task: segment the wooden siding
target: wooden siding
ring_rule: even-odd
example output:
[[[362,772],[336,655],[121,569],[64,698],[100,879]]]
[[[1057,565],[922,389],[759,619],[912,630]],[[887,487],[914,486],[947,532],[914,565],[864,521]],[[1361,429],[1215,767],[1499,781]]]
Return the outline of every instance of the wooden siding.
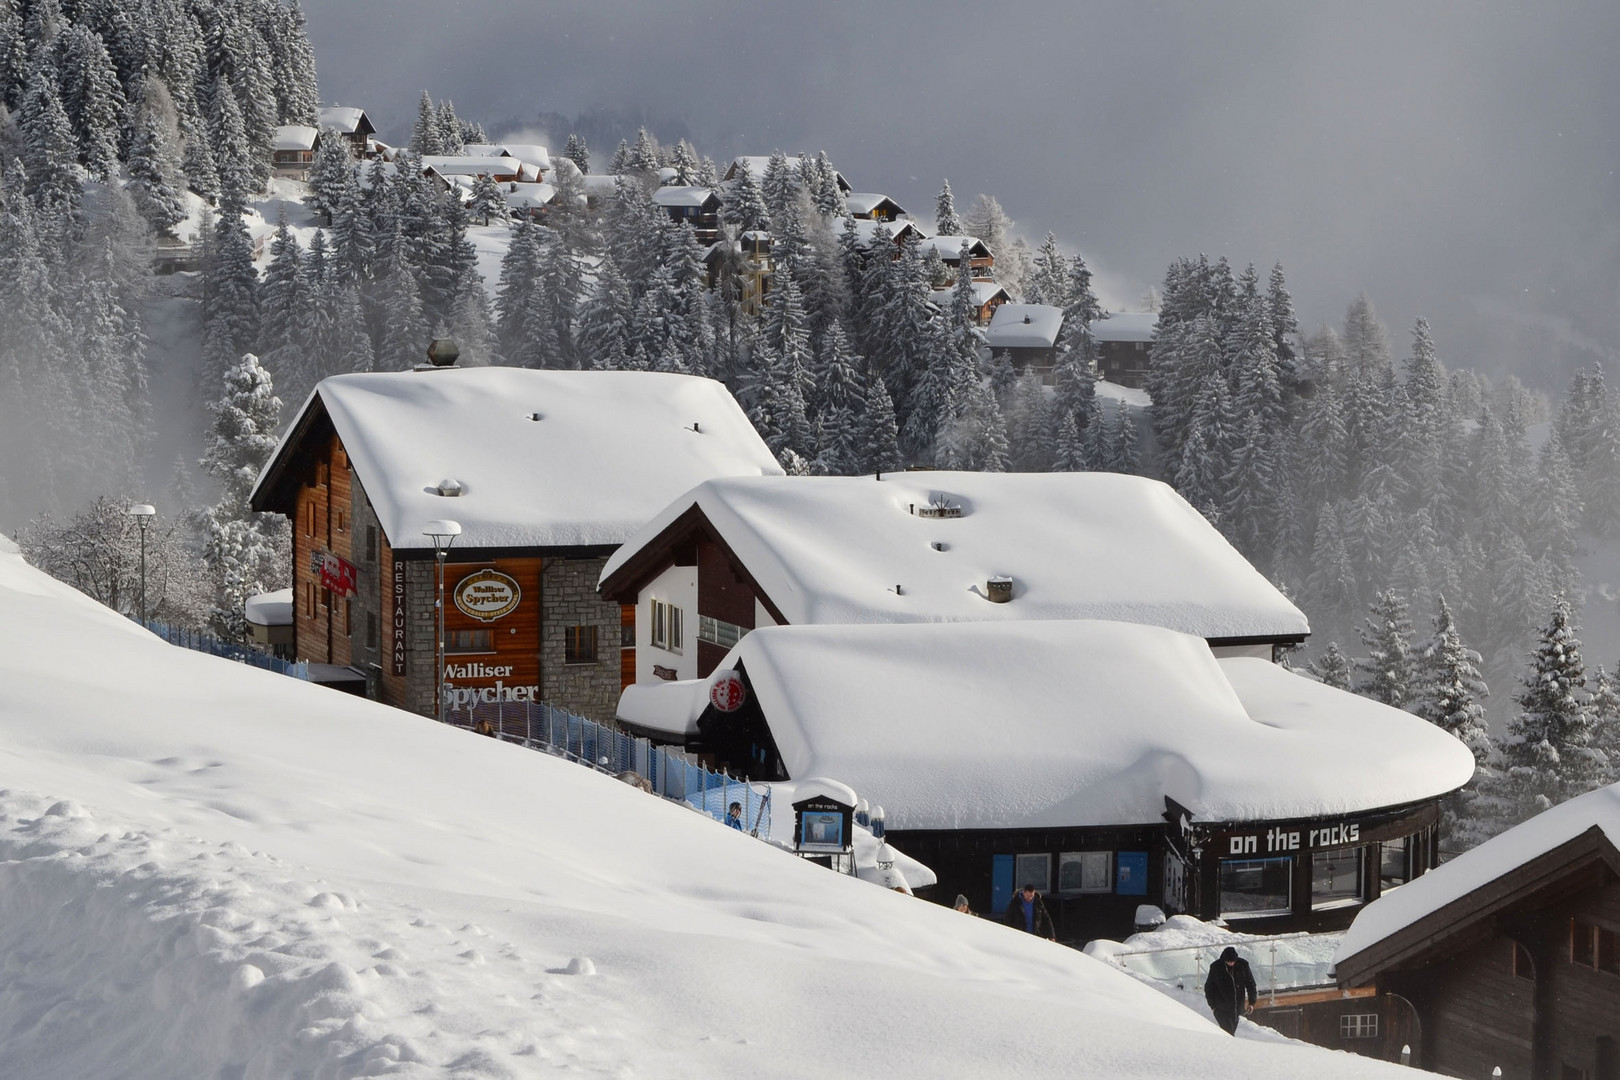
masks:
[[[636,653],[634,637],[636,604],[621,604],[621,632],[627,635],[621,638],[620,659],[620,691],[636,682]]]
[[[294,647],[300,660],[348,666],[352,661],[351,634],[355,631],[348,599],[327,594],[311,564],[311,556],[321,549],[353,562],[353,530],[349,463],[336,435],[329,435],[317,453],[308,461],[295,498],[296,515],[293,522]]]
[[[756,591],[745,577],[736,572],[727,549],[714,539],[702,539],[697,542],[698,590],[698,615],[711,617],[748,629],[754,629]],[[698,677],[706,677],[713,672],[728,650],[711,643],[698,641]],[[698,627],[695,623],[687,630],[695,639]]]

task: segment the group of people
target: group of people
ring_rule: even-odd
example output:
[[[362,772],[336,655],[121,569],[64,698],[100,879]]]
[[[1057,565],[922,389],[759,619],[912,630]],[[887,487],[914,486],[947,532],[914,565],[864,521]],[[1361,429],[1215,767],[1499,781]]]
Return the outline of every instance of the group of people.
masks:
[[[1252,1014],[1258,1001],[1257,985],[1248,962],[1240,956],[1234,947],[1228,946],[1210,966],[1204,984],[1204,996],[1218,1024],[1229,1034],[1235,1036],[1240,1016]],[[1036,886],[1027,882],[1008,904],[1002,920],[1009,927],[1055,941],[1054,923]],[[954,904],[955,911],[975,915],[966,896],[958,894]]]

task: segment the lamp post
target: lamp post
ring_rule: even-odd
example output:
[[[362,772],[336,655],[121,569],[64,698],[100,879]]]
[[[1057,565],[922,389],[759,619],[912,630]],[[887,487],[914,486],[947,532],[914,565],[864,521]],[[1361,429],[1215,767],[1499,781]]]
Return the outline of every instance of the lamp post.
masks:
[[[149,522],[155,514],[155,507],[149,504],[133,504],[126,513],[135,518],[139,528],[140,540],[140,572],[139,617],[142,627],[146,627],[146,535]]]
[[[434,544],[437,563],[437,640],[435,673],[436,713],[439,722],[445,722],[445,712],[443,691],[444,649],[444,589],[445,563],[450,546],[462,530],[458,522],[451,520],[432,520],[423,525],[423,534],[431,538]]]

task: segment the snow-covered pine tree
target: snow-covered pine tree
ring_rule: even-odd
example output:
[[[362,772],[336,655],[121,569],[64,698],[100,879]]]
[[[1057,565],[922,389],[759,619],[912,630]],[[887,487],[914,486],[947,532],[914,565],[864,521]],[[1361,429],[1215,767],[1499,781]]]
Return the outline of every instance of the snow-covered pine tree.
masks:
[[[1592,729],[1589,746],[1602,754],[1604,770],[1599,783],[1605,785],[1620,782],[1620,688],[1604,668],[1600,665],[1594,672],[1587,701],[1592,720]]]
[[[629,365],[629,344],[633,329],[634,311],[628,284],[611,255],[604,255],[597,268],[595,287],[588,301],[582,305],[577,331],[578,353],[583,367],[593,370],[623,370]]]
[[[408,145],[409,149],[420,155],[435,155],[443,153],[440,135],[437,110],[427,90],[423,89],[419,99],[417,116]]]
[[[1069,267],[1066,259],[1058,248],[1054,234],[1049,231],[1045,236],[1035,256],[1033,272],[1025,286],[1024,297],[1027,303],[1067,307],[1068,303]]]
[[[447,99],[439,105],[437,115],[437,141],[442,154],[453,156],[461,155],[464,151],[463,126],[455,111],[453,103]]]
[[[1279,372],[1285,389],[1291,392],[1297,389],[1300,376],[1298,355],[1294,343],[1298,336],[1299,330],[1291,296],[1286,284],[1282,265],[1276,262],[1271,271],[1267,290],[1268,310],[1271,317],[1274,350],[1277,358]]]
[[[561,155],[575,164],[581,175],[589,175],[589,150],[585,139],[577,134],[571,133],[568,137]]]
[[[1356,676],[1353,685],[1354,692],[1397,708],[1405,707],[1412,698],[1414,687],[1415,667],[1410,645],[1412,632],[1406,600],[1390,589],[1376,593],[1359,636],[1368,655],[1355,659]]]
[[[283,210],[271,246],[271,257],[260,291],[260,335],[258,349],[264,366],[285,385],[306,391],[309,387],[297,387],[296,374],[302,365],[302,346],[307,337],[305,321],[312,306],[307,272],[301,246],[289,229]]]
[[[179,158],[179,135],[172,104],[161,81],[153,79],[145,81],[142,103],[136,117],[134,134],[128,158],[131,194],[142,217],[161,235],[172,235],[172,228],[185,218],[187,210],[184,194],[184,181]]]
[[[945,235],[963,235],[963,224],[956,212],[953,195],[947,178],[936,199],[936,232]]]
[[[1005,413],[1009,430],[1019,434],[1014,442],[1010,467],[1019,472],[1038,472],[1052,470],[1055,453],[1051,412],[1046,393],[1038,375],[1026,370],[1016,377],[1009,395]]]
[[[336,214],[344,199],[356,185],[353,162],[345,139],[336,129],[328,128],[321,132],[310,174],[307,204],[324,217],[328,225],[334,224]]]
[[[226,76],[220,75],[214,82],[209,95],[210,106],[208,136],[219,181],[219,212],[222,220],[239,217],[245,210],[247,197],[256,189],[247,132],[234,89]]]
[[[879,473],[896,471],[904,468],[905,461],[899,449],[898,428],[891,398],[881,376],[869,364],[864,372],[867,408],[861,419],[862,472]]]
[[[50,67],[42,65],[30,77],[19,115],[24,147],[25,191],[44,214],[51,218],[76,216],[82,199],[77,164],[77,149],[71,124],[60,100],[59,93]]]
[[[1488,695],[1488,689],[1480,672],[1481,656],[1462,641],[1449,605],[1439,597],[1432,638],[1417,652],[1413,691],[1409,707],[1415,714],[1456,736],[1468,746],[1478,764],[1484,765],[1490,757],[1492,747],[1483,701]]]
[[[64,31],[65,44],[61,46],[60,74],[62,103],[74,130],[79,160],[91,177],[106,181],[118,173],[120,126],[126,107],[122,86],[101,38],[83,25],[75,25]]]
[[[1307,664],[1307,670],[1323,684],[1341,690],[1350,690],[1351,671],[1349,662],[1340,649],[1337,642],[1329,642],[1323,654]]]
[[[222,378],[242,356],[257,344],[259,333],[260,282],[253,260],[252,243],[240,213],[221,215],[212,227],[209,247],[203,258],[203,300],[202,304],[204,377],[209,383]]]

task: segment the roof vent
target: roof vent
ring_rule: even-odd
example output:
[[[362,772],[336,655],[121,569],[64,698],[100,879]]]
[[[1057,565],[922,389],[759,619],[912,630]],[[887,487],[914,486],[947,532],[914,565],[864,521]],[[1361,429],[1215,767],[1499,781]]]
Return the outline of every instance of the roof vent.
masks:
[[[530,414],[527,419],[537,422],[543,420],[543,414],[537,411]]]
[[[943,494],[938,492],[931,494],[929,504],[924,506],[916,507],[915,511],[916,516],[929,519],[938,519],[959,518],[963,516],[962,507]]]
[[[437,494],[444,497],[458,497],[464,494],[464,485],[456,479],[447,477],[439,482],[435,489]]]
[[[1010,576],[998,575],[988,579],[986,589],[987,598],[993,603],[1008,603],[1012,598],[1013,580]]]
[[[1032,321],[1031,316],[1026,313],[1023,317],[1022,322],[1025,324],[1030,324]]]

